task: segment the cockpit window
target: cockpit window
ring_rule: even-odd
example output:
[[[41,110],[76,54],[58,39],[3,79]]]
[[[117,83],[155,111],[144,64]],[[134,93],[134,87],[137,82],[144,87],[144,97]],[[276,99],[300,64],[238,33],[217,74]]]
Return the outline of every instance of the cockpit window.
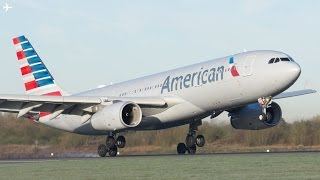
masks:
[[[270,64],[274,63],[274,59],[276,58],[273,58],[269,60],[268,64]]]
[[[282,62],[283,61],[290,61],[290,59],[288,58],[280,58]]]
[[[290,57],[280,57],[282,58],[275,57],[277,58],[273,58],[269,60],[268,64],[278,63],[278,62],[282,61],[286,61],[290,62],[290,61],[294,62],[292,58]]]

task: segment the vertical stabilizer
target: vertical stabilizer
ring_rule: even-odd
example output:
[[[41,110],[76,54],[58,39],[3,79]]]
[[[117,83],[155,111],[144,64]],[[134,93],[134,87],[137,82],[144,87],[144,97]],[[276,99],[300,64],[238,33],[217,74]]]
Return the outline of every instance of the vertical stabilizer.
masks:
[[[16,48],[16,53],[20,67],[21,73],[23,80],[24,86],[27,94],[34,95],[39,95],[58,96],[67,95],[56,83],[53,77],[37,53],[29,41],[24,35],[19,37],[13,38],[13,42]]]

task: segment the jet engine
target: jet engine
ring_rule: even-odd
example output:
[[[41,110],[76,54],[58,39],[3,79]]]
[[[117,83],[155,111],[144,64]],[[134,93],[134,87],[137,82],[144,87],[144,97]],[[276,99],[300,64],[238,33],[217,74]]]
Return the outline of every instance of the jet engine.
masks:
[[[112,131],[135,127],[141,122],[142,116],[142,112],[140,107],[136,104],[132,102],[117,102],[115,103],[107,106],[100,110],[91,117],[91,124],[94,129],[104,131]]]
[[[251,104],[244,107],[238,110],[229,113],[231,124],[235,129],[254,130],[264,129],[272,127],[277,125],[280,121],[282,117],[282,112],[280,107],[277,103],[273,102],[272,102],[266,110],[266,113],[264,113],[261,106],[257,103]]]

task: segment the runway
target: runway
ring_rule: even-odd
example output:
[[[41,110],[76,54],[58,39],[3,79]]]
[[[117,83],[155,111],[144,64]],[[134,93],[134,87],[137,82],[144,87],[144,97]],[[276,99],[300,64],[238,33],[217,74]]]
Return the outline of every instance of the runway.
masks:
[[[149,155],[121,155],[116,157],[62,158],[26,159],[0,160],[0,173],[2,179],[98,179],[192,179],[286,179],[320,179],[320,151],[307,151],[291,152],[279,152],[221,153],[202,154],[190,155],[163,154]]]
[[[93,157],[86,156],[84,157],[54,157],[40,158],[36,158],[32,159],[32,158],[11,159],[0,159],[0,164],[5,164],[26,163],[34,163],[46,161],[56,161],[77,160],[101,160],[110,158],[113,159],[129,158],[146,157],[170,157],[199,156],[219,156],[224,155],[224,156],[245,155],[254,155],[263,154],[267,155],[294,154],[319,154],[320,157],[320,151],[282,151],[280,152],[247,152],[217,153],[202,153],[191,155],[187,154],[183,155],[173,154],[146,154],[136,155],[138,154],[132,155],[119,155],[115,157],[97,157],[99,156]]]

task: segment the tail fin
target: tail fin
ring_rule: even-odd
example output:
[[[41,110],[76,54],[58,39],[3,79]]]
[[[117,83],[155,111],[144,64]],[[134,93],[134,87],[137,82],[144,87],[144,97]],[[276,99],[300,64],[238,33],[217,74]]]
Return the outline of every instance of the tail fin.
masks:
[[[53,77],[38,55],[29,41],[24,35],[19,37],[13,38],[13,42],[16,48],[16,53],[20,67],[21,72],[25,88],[27,94],[33,95],[37,95],[58,96],[67,95],[56,83]]]

